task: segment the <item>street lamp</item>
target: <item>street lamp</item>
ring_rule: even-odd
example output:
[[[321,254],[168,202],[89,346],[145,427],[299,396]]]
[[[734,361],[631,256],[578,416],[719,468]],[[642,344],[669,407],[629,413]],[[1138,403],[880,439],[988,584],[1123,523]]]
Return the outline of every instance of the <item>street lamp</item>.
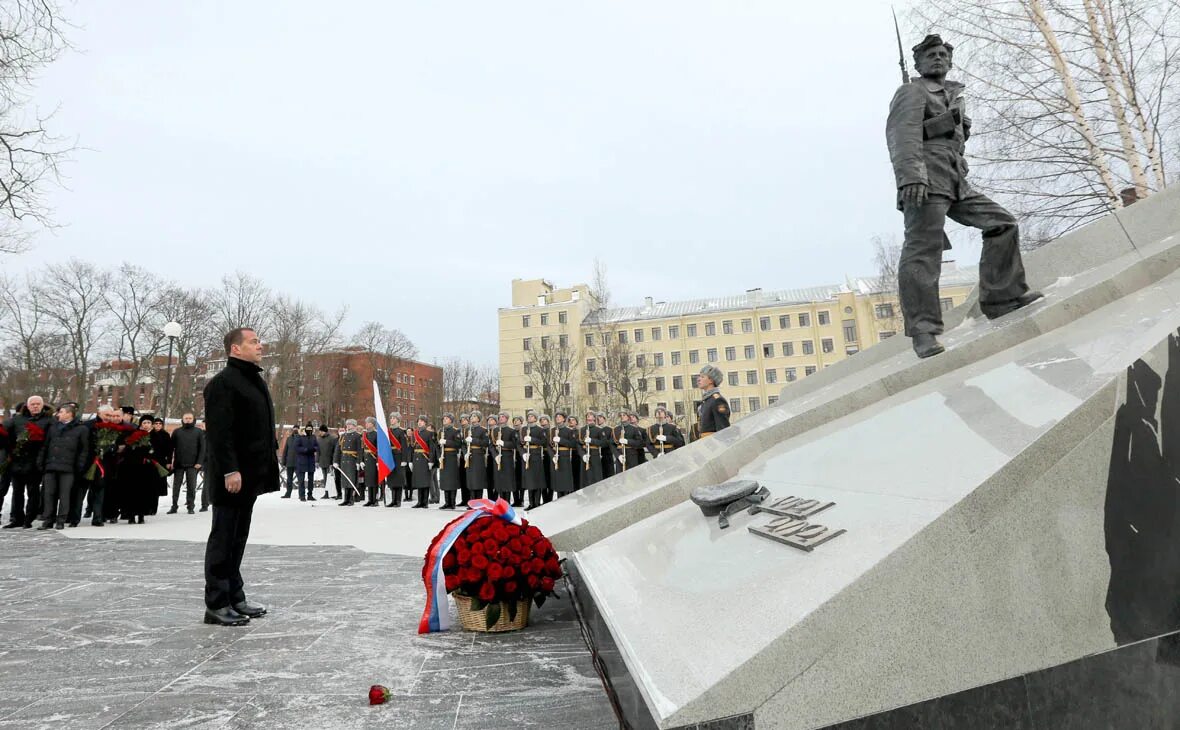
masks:
[[[171,321],[164,326],[163,331],[164,335],[168,338],[168,351],[166,377],[164,387],[164,400],[162,410],[165,423],[168,415],[169,395],[172,366],[172,357],[174,341],[182,334],[183,330],[182,326],[176,321]]]

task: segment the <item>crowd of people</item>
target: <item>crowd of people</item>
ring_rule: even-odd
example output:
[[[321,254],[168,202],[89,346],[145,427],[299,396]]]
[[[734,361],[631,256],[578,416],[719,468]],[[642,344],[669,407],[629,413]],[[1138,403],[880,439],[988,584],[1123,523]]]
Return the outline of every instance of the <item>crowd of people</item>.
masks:
[[[31,528],[39,517],[42,529],[76,527],[87,518],[94,527],[124,519],[131,524],[144,524],[146,516],[157,514],[160,497],[168,494],[168,476],[173,480],[172,514],[176,512],[180,485],[187,479],[187,511],[194,514],[197,477],[205,447],[205,437],[191,413],[186,413],[179,428],[167,433],[163,418],[136,414],[134,407],[100,406],[93,418],[81,420],[77,403],[64,403],[51,410],[40,395],[30,396],[18,411],[0,425],[0,512],[11,491],[10,518],[4,529]],[[203,499],[201,511],[208,510],[208,498]]]
[[[392,414],[386,434],[393,451],[392,469],[384,476],[379,469],[377,419],[348,420],[333,433],[326,425],[287,430],[276,456],[286,475],[284,497],[316,502],[315,488],[323,489],[320,499],[334,499],[341,505],[427,508],[432,503],[445,510],[461,508],[474,498],[502,498],[516,506],[533,508],[683,447],[689,439],[703,437],[728,425],[728,408],[709,372],[700,375],[704,398],[696,430],[687,436],[672,422],[666,408],[655,409],[655,423],[641,428],[635,411],[620,411],[615,424],[608,424],[605,414],[590,409],[583,419],[559,411],[552,416],[531,411],[520,417],[504,412],[484,417],[482,413],[444,414],[437,425],[425,416],[418,416],[410,428],[403,427],[400,414]],[[76,403],[63,403],[51,412],[41,396],[33,395],[0,428],[0,512],[10,491],[10,518],[4,529],[31,528],[39,517],[41,529],[76,527],[85,519],[94,527],[121,520],[143,525],[147,516],[156,514],[171,485],[172,502],[168,514],[177,514],[183,487],[187,514],[194,514],[199,490],[202,512],[209,510],[209,491],[201,487],[207,445],[203,427],[190,412],[183,415],[180,426],[169,433],[162,418],[136,414],[134,407],[101,406],[93,417],[82,421]]]

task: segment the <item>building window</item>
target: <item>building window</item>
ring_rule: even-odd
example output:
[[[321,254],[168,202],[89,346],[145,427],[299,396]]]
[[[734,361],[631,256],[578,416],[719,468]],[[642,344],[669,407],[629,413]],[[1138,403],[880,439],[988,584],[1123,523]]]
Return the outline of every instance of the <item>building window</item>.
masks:
[[[651,339],[654,341],[660,341],[662,334],[661,328],[657,327],[653,327],[651,330]]]
[[[586,347],[593,347],[593,334],[586,334],[584,337],[584,342]]]
[[[686,332],[687,337],[697,337],[697,324],[688,324]]]
[[[706,356],[707,362],[712,363],[718,362],[718,350],[715,348],[709,348],[706,352]]]
[[[589,382],[587,385],[587,394],[593,396],[597,394],[597,382]]]
[[[736,347],[730,346],[725,348],[725,357],[727,361],[732,361],[736,360]]]
[[[634,332],[634,340],[637,344],[644,341],[644,331],[641,329],[635,329]]]
[[[845,343],[853,343],[857,342],[857,335],[856,331],[855,320],[843,320],[843,332]]]
[[[794,382],[797,378],[797,372],[796,368],[786,368],[785,372],[786,382]]]
[[[527,361],[523,363],[523,373],[526,375],[531,375],[533,369],[532,362],[527,362]]]
[[[644,368],[646,363],[646,358],[645,354],[641,353],[636,355],[635,362],[637,368]]]
[[[894,315],[894,308],[892,303],[883,303],[875,305],[875,314],[877,318],[882,319],[892,318]]]
[[[664,353],[656,353],[653,355],[654,363],[654,367],[664,367]]]
[[[683,390],[683,376],[673,376],[672,383],[673,390]]]
[[[528,351],[532,350],[532,338],[523,338],[523,350]]]
[[[802,327],[806,327],[810,326],[810,318],[809,313],[801,313],[798,315],[799,321],[799,325]]]
[[[817,317],[818,315],[818,326],[826,326],[830,324],[830,316],[828,311],[819,311]]]
[[[767,344],[763,346],[763,358],[772,358],[775,356],[773,344]]]
[[[879,334],[879,338],[882,340],[888,339],[894,336],[897,333],[894,331],[881,331]]]
[[[731,371],[727,373],[727,379],[728,385],[733,386],[739,386],[739,373],[735,371]]]
[[[568,336],[562,333],[559,337],[559,348],[564,349],[568,347]]]
[[[567,396],[571,396],[571,384],[567,382],[563,384],[563,388],[562,389],[563,395]]]
[[[679,339],[679,325],[668,326],[668,333],[669,339]]]
[[[410,375],[410,384],[416,384],[415,381],[416,379],[414,375]]]
[[[628,342],[627,331],[625,330],[620,330],[618,333],[618,339],[620,344],[625,344]]]
[[[647,392],[647,382],[646,378],[639,378],[637,381],[636,389],[641,392]]]
[[[832,353],[834,350],[834,344],[832,338],[822,338],[821,343],[822,351],[825,353]]]
[[[732,320],[726,320],[722,322],[722,328],[723,334],[728,335],[734,334],[733,324]]]
[[[775,395],[769,395],[768,398],[768,406],[772,406],[776,404],[779,400],[779,396]]]
[[[743,410],[741,409],[742,403],[740,398],[734,398],[730,403],[730,409],[732,413],[739,413]]]
[[[706,336],[716,336],[716,326],[715,322],[708,322],[705,326],[705,332]]]
[[[688,354],[690,364],[699,364],[699,350],[691,350]]]
[[[530,315],[522,315],[522,328],[526,328],[530,327],[530,321],[531,319]]]
[[[784,342],[780,344],[783,356],[794,356],[794,342]]]
[[[533,399],[533,390],[534,390],[532,385],[526,385],[524,388],[524,397],[527,399]]]
[[[542,313],[540,316],[540,322],[541,326],[545,326],[549,324],[549,313]]]
[[[816,372],[816,366],[805,366],[805,376],[810,376]]]
[[[940,307],[943,312],[950,311],[954,307],[953,300],[950,298],[940,298]]]
[[[786,329],[791,327],[791,323],[789,315],[784,314],[779,316],[779,325],[780,329]]]
[[[759,329],[764,332],[771,330],[771,320],[769,316],[764,316],[759,318]]]
[[[675,351],[671,353],[671,365],[676,366],[681,365],[681,351]]]
[[[755,346],[751,344],[752,345],[744,345],[744,358],[748,360],[755,358]]]
[[[755,397],[751,397],[748,399],[749,409],[752,412],[757,412],[761,406],[759,398]]]
[[[550,341],[551,341],[551,337],[547,335],[541,337],[540,342],[542,351],[549,349]]]
[[[665,382],[666,382],[664,377],[655,377],[655,391],[665,391]]]
[[[558,318],[559,324],[566,324],[568,321],[568,316],[566,311],[560,311],[558,314]]]
[[[684,403],[681,401],[676,401],[674,404],[674,411],[675,415],[679,417],[684,415]]]
[[[611,345],[611,340],[609,332],[604,332],[600,334],[600,339],[601,345],[605,347]]]
[[[316,370],[314,374],[313,379],[317,381],[321,379],[321,375],[320,371]]]
[[[804,340],[802,343],[802,353],[805,355],[814,355],[814,344],[812,340]]]
[[[594,372],[596,368],[596,360],[593,358],[591,358],[586,360],[586,372]]]
[[[751,318],[746,318],[741,320],[742,332],[748,334],[753,332],[753,323]]]
[[[775,369],[771,368],[765,370],[764,373],[766,383],[771,384],[777,383],[777,372]]]
[[[644,403],[638,407],[639,416],[644,417],[650,417],[650,409],[648,404]]]
[[[746,385],[758,385],[758,375],[756,370],[747,370],[746,373]]]
[[[847,345],[845,349],[846,355],[850,356],[855,354],[859,351],[859,347],[854,344],[850,345]]]

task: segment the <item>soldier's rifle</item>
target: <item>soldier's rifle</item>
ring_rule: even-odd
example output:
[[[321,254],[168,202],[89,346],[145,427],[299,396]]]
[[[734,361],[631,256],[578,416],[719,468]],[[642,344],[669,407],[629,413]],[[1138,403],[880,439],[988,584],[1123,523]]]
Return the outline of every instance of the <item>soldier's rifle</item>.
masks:
[[[910,80],[907,63],[906,61],[897,18],[895,9],[891,6],[899,54],[899,65],[901,73],[902,84],[907,84]]]
[[[559,466],[560,434],[559,436],[560,427],[555,426],[550,431],[550,437],[553,451],[552,464],[556,470]]]
[[[501,467],[503,451],[502,442],[502,427],[498,426],[497,425],[495,433],[496,449],[496,454],[494,458],[497,469],[498,471]]]

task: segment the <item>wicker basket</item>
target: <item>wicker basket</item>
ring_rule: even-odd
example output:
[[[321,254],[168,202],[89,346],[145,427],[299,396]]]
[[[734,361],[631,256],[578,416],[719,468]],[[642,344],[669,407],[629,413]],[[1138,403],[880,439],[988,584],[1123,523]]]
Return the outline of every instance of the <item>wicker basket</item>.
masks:
[[[528,624],[531,601],[527,600],[518,600],[515,620],[510,620],[507,606],[501,605],[501,615],[497,622],[490,627],[486,627],[486,614],[484,609],[472,610],[470,597],[456,594],[452,594],[457,606],[460,622],[464,630],[482,632],[503,632],[524,629]]]

